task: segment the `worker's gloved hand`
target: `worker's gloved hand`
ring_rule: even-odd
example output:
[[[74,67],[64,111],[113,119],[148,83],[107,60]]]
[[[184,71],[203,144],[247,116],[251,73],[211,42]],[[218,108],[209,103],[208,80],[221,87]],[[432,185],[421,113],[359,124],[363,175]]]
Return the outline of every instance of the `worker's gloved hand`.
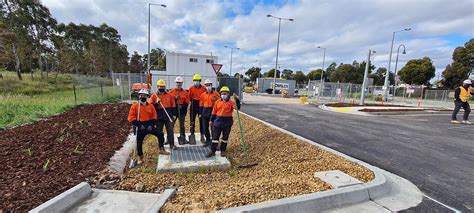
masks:
[[[214,101],[218,100],[217,99],[217,96],[215,96],[211,99]]]
[[[148,126],[147,127],[147,131],[151,132],[152,130],[152,126],[150,125]]]
[[[158,103],[162,100],[158,97],[157,96],[156,103]]]
[[[178,100],[180,99],[180,95],[176,95],[175,99]]]
[[[239,99],[239,95],[238,97],[236,93],[233,93],[233,97],[236,99]]]
[[[213,127],[213,121],[210,121],[209,124],[210,127]]]
[[[172,118],[172,122],[176,120],[178,118],[175,116],[170,117]]]
[[[144,125],[140,125],[140,130],[145,130],[145,126]]]
[[[182,105],[178,105],[178,109],[181,110],[182,109]]]

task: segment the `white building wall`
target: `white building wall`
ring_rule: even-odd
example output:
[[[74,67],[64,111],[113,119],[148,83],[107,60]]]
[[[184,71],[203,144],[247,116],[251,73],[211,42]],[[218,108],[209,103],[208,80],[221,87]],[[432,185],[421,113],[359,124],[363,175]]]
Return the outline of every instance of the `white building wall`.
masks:
[[[210,79],[213,83],[214,87],[217,78],[212,67],[211,63],[218,63],[218,56],[205,55],[182,53],[178,53],[168,52],[166,56],[166,71],[151,70],[152,76],[153,91],[157,90],[156,89],[156,82],[160,79],[164,79],[167,84],[167,88],[174,88],[175,84],[174,81],[177,76],[183,77],[184,81],[184,87],[185,89],[189,88],[192,84],[192,76],[195,74],[200,74],[203,82],[207,79]],[[197,62],[191,62],[190,59],[191,58],[197,59]]]

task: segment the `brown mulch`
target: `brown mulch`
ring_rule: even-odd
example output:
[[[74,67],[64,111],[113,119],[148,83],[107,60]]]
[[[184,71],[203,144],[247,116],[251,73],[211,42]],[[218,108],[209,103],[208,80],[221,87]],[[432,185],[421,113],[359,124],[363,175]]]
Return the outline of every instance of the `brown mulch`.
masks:
[[[314,177],[314,173],[319,171],[340,170],[364,182],[371,181],[375,177],[370,170],[362,166],[302,141],[246,116],[241,115],[245,139],[248,145],[249,160],[245,161],[242,155],[238,124],[234,113],[234,123],[229,140],[228,157],[232,164],[232,168],[227,171],[212,171],[204,170],[193,173],[170,173],[156,174],[157,151],[155,137],[149,137],[144,144],[145,165],[126,171],[126,177],[114,188],[124,190],[154,192],[161,192],[164,188],[177,187],[177,195],[163,207],[163,212],[207,212],[221,209],[283,198],[331,189],[330,185]],[[249,162],[258,162],[257,166],[245,169],[238,169],[238,165]]]
[[[97,105],[84,105],[59,115],[27,125],[0,131],[0,173],[0,212],[25,212],[35,207],[61,193],[81,182],[89,179],[97,172],[104,169],[116,150],[120,149],[130,131],[130,127],[127,121],[127,115],[129,108],[129,104],[101,104]]]

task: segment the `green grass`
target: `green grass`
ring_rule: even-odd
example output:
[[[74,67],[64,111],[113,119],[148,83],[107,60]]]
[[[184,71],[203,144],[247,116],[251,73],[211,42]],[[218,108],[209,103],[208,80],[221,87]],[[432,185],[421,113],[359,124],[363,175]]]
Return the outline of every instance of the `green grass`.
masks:
[[[30,75],[23,75],[23,81],[19,81],[16,77],[15,73],[0,72],[4,76],[0,81],[0,128],[8,128],[30,122],[64,112],[73,108],[79,105],[86,104],[100,103],[114,101],[120,98],[120,90],[111,86],[111,80],[103,78],[91,77],[82,77],[78,79],[69,74],[59,75],[54,83],[51,82],[55,76],[50,74],[50,77],[40,80],[37,75],[32,81]],[[76,94],[77,100],[75,100],[72,83],[74,80],[76,84]],[[103,86],[103,95],[99,85],[107,85],[106,80],[110,81],[109,86]]]

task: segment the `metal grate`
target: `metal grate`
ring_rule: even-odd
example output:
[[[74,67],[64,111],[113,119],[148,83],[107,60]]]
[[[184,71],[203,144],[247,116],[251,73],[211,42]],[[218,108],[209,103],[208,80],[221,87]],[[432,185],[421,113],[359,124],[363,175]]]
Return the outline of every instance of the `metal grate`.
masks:
[[[216,160],[216,156],[208,158],[205,157],[210,150],[211,149],[207,147],[197,146],[180,146],[178,150],[173,150],[172,152],[171,159],[172,163],[179,163],[193,161],[201,161],[212,160]]]

